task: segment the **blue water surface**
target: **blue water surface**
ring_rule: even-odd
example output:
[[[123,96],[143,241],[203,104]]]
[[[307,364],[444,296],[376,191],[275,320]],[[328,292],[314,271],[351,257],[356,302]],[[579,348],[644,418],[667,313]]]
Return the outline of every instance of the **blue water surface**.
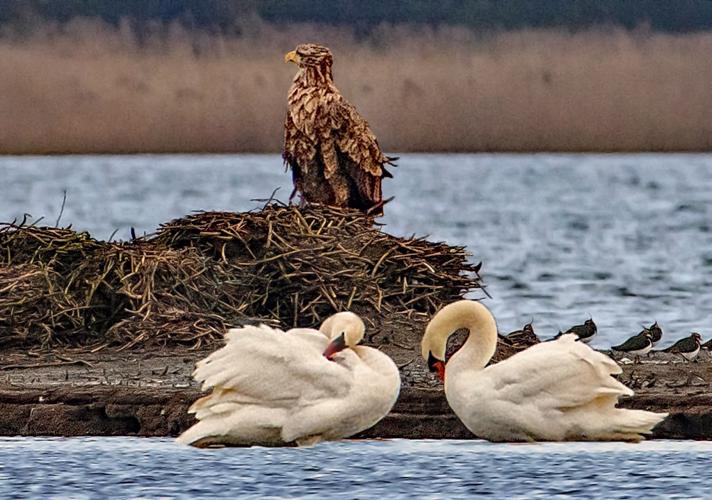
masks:
[[[152,498],[180,499],[199,498],[451,498],[479,497],[504,498],[599,498],[607,499],[642,498],[711,498],[706,479],[712,466],[712,443],[659,441],[637,444],[607,443],[491,444],[483,441],[419,440],[347,441],[320,444],[312,448],[232,448],[200,450],[179,445],[168,439],[122,438],[0,438],[0,498],[90,499],[99,498],[133,499]]]

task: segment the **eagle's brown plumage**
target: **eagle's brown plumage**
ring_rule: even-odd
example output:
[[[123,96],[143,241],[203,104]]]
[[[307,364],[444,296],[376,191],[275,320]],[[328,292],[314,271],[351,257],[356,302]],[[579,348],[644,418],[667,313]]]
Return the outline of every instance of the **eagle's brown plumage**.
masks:
[[[392,177],[384,166],[392,163],[392,159],[383,154],[374,135],[366,122],[333,84],[332,73],[333,58],[328,48],[313,44],[301,44],[293,51],[285,55],[285,61],[295,62],[299,68],[288,93],[288,110],[285,122],[285,140],[283,156],[292,171],[294,186],[292,198],[297,191],[301,194],[303,201],[378,212],[382,203],[381,181],[383,177]]]

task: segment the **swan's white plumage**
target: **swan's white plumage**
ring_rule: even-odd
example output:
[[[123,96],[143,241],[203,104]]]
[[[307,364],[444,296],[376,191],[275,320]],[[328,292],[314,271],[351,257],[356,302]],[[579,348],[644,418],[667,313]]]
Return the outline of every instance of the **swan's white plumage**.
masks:
[[[424,338],[424,351],[439,351],[437,345],[458,328],[470,328],[470,336],[464,346],[447,362],[445,370],[445,392],[450,406],[467,427],[477,436],[495,441],[572,440],[638,440],[668,415],[638,410],[627,410],[615,408],[619,397],[634,392],[611,376],[621,373],[621,369],[614,361],[577,340],[575,335],[565,335],[554,341],[537,344],[501,362],[485,367],[493,352],[492,344],[496,342],[496,326],[488,310],[477,302],[461,301],[459,306],[443,312],[452,316],[446,323],[438,322],[448,327],[427,332]],[[458,321],[455,317],[466,310],[470,320]]]
[[[197,364],[193,377],[212,393],[196,401],[189,410],[200,421],[178,438],[180,442],[198,445],[220,444],[237,445],[282,445],[294,442],[312,444],[319,441],[346,437],[366,429],[384,417],[395,402],[400,386],[398,369],[390,358],[377,350],[360,346],[345,349],[329,361],[322,354],[329,343],[329,337],[317,330],[295,329],[287,332],[262,325],[232,329],[226,335],[226,345]]]
[[[505,362],[495,364],[485,368],[478,376],[478,387],[490,390],[499,397],[518,403],[526,403],[529,398],[536,398],[537,404],[561,408],[578,406],[604,394],[632,395],[634,392],[609,375],[622,373],[620,367],[608,357],[593,350],[583,343],[576,340],[576,335],[565,335],[555,341],[537,344],[512,356]]]
[[[346,393],[352,382],[352,374],[335,363],[331,362],[321,355],[321,351],[304,341],[301,335],[294,335],[263,325],[230,330],[226,336],[227,345],[196,364],[194,378],[202,383],[202,389],[228,388],[236,392],[243,399],[255,399],[259,401],[293,401],[299,399],[312,400],[324,397],[337,397]],[[328,339],[322,335],[324,349],[328,343]]]

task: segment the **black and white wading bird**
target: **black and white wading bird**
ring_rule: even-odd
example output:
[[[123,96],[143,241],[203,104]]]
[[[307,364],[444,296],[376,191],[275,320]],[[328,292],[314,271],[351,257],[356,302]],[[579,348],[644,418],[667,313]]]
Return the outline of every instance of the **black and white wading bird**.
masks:
[[[540,342],[535,333],[531,322],[523,326],[522,330],[517,330],[504,335],[500,336],[504,342],[511,346],[523,349]]]
[[[650,332],[652,342],[652,346],[655,347],[662,337],[663,333],[662,328],[658,324],[656,320],[649,328],[643,329]]]
[[[615,351],[625,353],[634,357],[634,362],[638,363],[640,360],[640,356],[648,353],[653,347],[652,335],[650,330],[646,329],[638,334],[628,339],[620,345],[612,346],[612,350]]]
[[[587,320],[581,325],[576,325],[563,332],[559,332],[554,339],[559,339],[562,335],[571,334],[575,334],[579,340],[587,344],[593,339],[597,332],[597,327],[592,318]]]
[[[710,351],[712,351],[712,340],[709,340],[709,341],[703,344],[702,344],[701,348]]]
[[[679,354],[687,361],[695,361],[698,355],[702,344],[700,334],[696,332],[692,332],[690,336],[680,340],[671,346],[662,351],[665,352]]]

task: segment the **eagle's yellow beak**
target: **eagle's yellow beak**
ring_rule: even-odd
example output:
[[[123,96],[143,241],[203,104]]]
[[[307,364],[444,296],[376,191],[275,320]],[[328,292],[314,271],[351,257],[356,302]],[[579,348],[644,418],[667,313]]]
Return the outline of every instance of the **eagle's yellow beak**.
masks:
[[[288,62],[298,63],[298,57],[297,52],[293,50],[285,54],[284,59],[285,63]]]

